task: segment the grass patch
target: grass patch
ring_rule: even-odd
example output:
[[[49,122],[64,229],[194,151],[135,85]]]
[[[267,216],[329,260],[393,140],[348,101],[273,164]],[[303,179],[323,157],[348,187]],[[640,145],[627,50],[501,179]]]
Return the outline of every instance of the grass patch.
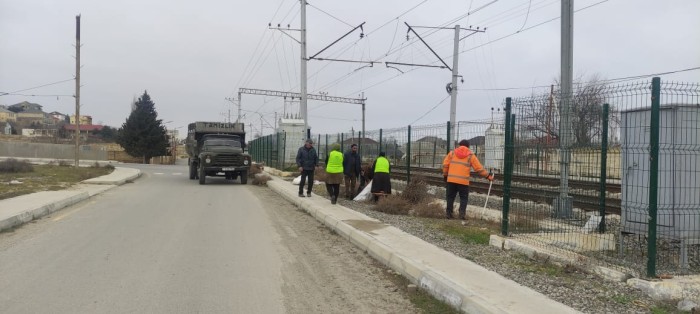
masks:
[[[84,180],[108,174],[113,171],[113,167],[84,167],[78,168],[55,165],[34,165],[33,171],[15,172],[10,173],[0,172],[0,199],[5,199],[27,194],[43,191],[61,190],[69,187],[74,184]]]
[[[631,297],[623,294],[619,294],[621,295],[616,295],[611,297],[612,300],[618,303],[623,304],[628,304],[632,302],[633,300]]]
[[[486,228],[471,227],[459,225],[450,224],[446,224],[442,226],[442,230],[448,235],[459,239],[463,242],[467,244],[471,244],[488,245],[490,240],[491,231]]]
[[[425,291],[417,288],[415,291],[409,291],[407,287],[410,283],[406,278],[395,272],[389,271],[390,280],[409,297],[410,302],[423,313],[450,314],[461,313],[446,303],[437,299]]]

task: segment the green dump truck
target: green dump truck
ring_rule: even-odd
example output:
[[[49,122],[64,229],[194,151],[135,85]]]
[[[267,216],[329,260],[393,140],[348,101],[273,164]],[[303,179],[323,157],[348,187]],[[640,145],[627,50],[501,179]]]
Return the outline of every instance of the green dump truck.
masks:
[[[188,156],[189,176],[190,180],[198,179],[200,184],[206,184],[206,176],[219,176],[224,177],[228,180],[235,180],[240,177],[240,184],[246,184],[251,164],[251,156],[245,153],[245,132],[243,123],[199,122],[189,123],[186,145]]]

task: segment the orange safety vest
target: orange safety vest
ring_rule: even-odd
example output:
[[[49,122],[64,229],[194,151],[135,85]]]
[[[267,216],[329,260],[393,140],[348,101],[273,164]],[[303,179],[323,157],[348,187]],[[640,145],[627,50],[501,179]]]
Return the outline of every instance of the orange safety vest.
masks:
[[[469,185],[470,172],[472,168],[482,176],[484,177],[488,177],[488,172],[483,167],[479,161],[466,146],[460,146],[446,155],[443,161],[443,176],[447,176],[447,182],[455,183],[463,185]]]

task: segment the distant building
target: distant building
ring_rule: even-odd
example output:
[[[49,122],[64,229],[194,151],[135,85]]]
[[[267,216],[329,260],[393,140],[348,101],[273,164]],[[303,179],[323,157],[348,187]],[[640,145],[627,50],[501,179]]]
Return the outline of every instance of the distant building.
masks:
[[[17,114],[5,108],[1,107],[0,108],[0,122],[4,122],[13,121],[13,122],[17,120]]]
[[[278,122],[278,127],[276,132],[285,134],[284,155],[284,164],[294,164],[296,161],[296,155],[299,147],[303,146],[305,141],[304,123],[304,119],[290,119],[280,118]]]
[[[102,125],[88,125],[80,124],[80,131],[81,137],[86,137],[90,134],[101,130],[105,127]],[[63,130],[65,131],[67,136],[71,138],[74,138],[75,131],[76,129],[75,124],[67,124],[63,126]]]
[[[55,111],[48,114],[50,119],[51,120],[53,124],[58,124],[62,122],[69,123],[70,121],[69,116],[65,114],[58,112]]]
[[[12,111],[21,112],[42,112],[43,114],[42,106],[38,104],[25,101],[9,106],[8,109]]]
[[[92,117],[88,115],[80,115],[80,125],[92,125]],[[70,118],[70,124],[75,124],[75,115],[71,115]]]

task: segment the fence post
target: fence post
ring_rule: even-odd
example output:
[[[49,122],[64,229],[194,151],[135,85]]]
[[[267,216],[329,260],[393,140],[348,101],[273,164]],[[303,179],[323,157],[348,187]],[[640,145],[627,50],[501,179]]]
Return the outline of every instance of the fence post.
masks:
[[[432,167],[435,168],[435,163],[437,151],[436,152],[437,144],[437,136],[434,141],[433,154],[432,161]]]
[[[601,220],[599,227],[599,233],[605,233],[606,214],[605,211],[606,205],[605,201],[606,197],[607,181],[607,175],[606,171],[607,165],[608,141],[609,108],[609,104],[605,103],[603,106],[603,115],[602,138],[601,157],[600,180],[600,191],[599,202],[600,206],[599,213]]]
[[[450,149],[452,145],[451,142],[451,138],[450,136],[451,132],[451,128],[450,121],[447,121],[447,139],[446,150],[446,154],[447,154],[452,150]]]
[[[408,129],[408,133],[407,150],[406,154],[407,158],[406,157],[407,167],[407,184],[410,183],[410,178],[411,162],[410,164],[411,158],[411,149],[410,151],[411,145],[411,127],[409,124]]]
[[[358,155],[361,159],[362,155],[362,136],[365,134],[362,134],[362,131],[358,131]]]
[[[286,156],[286,131],[284,131],[282,135],[283,135],[283,143],[282,148],[283,164],[285,167],[286,169],[286,161],[287,163]]]
[[[647,277],[656,277],[657,239],[658,179],[659,156],[660,100],[660,78],[655,76],[652,80],[652,101],[651,110],[650,133],[650,167],[649,178],[650,182],[649,191],[649,211],[648,248]]]
[[[512,163],[512,158],[513,143],[511,119],[511,97],[506,97],[506,112],[505,135],[504,174],[504,184],[502,221],[501,232],[503,236],[508,236],[509,232],[509,215],[510,203],[511,185],[513,164]]]
[[[379,145],[377,153],[377,156],[382,150],[383,132],[383,129],[380,128],[379,133]],[[386,153],[386,149],[384,149],[385,154]]]
[[[539,177],[540,175],[540,147],[539,142],[536,147],[536,176]]]

